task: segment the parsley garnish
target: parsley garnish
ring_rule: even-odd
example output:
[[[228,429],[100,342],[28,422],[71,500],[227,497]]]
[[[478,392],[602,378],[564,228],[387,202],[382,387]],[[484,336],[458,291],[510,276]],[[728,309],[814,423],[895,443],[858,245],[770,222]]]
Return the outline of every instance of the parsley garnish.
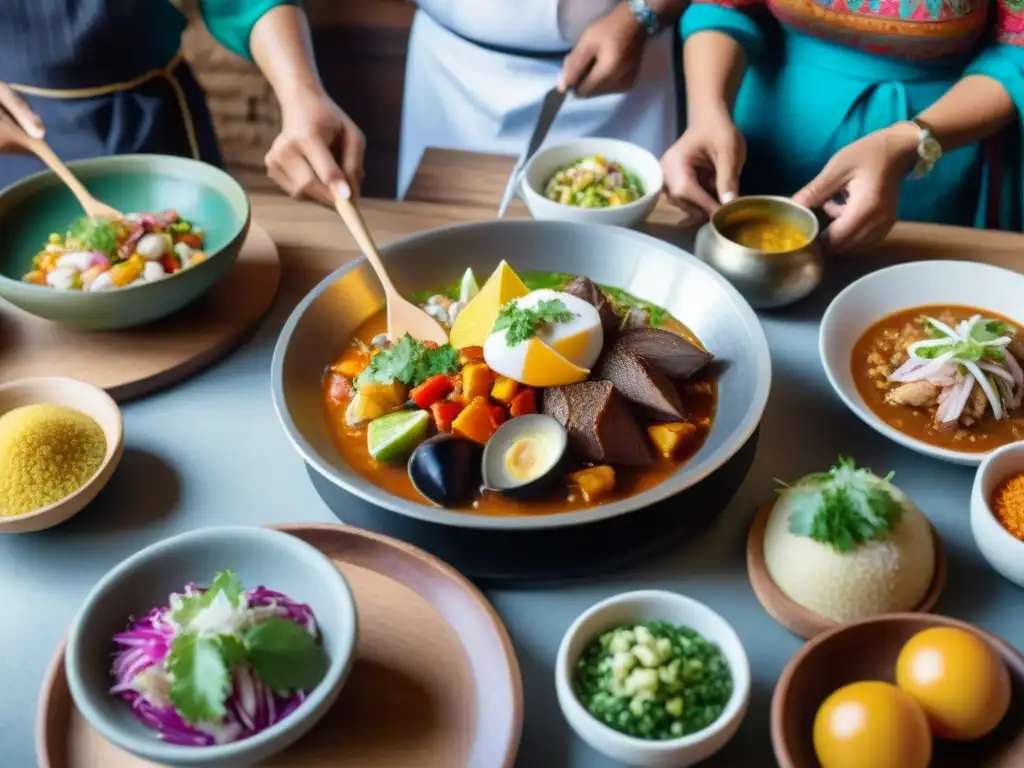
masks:
[[[842,553],[851,551],[864,542],[881,539],[891,532],[902,516],[903,508],[890,483],[892,473],[881,479],[864,468],[858,469],[852,459],[840,457],[836,464],[827,472],[810,474],[802,478],[793,486],[784,488],[780,493],[790,501],[789,530],[795,534],[809,537]]]
[[[535,336],[540,325],[570,321],[575,316],[560,299],[547,299],[539,301],[533,308],[523,307],[513,301],[502,307],[494,327],[493,332],[505,330],[507,343],[511,346],[515,346]]]
[[[108,219],[101,217],[90,217],[86,216],[78,219],[72,224],[68,231],[68,236],[84,250],[96,251],[111,257],[117,250],[117,232],[114,224]]]
[[[391,347],[380,350],[371,360],[370,365],[356,378],[356,387],[372,383],[388,384],[397,380],[414,387],[433,375],[453,373],[458,370],[458,351],[449,345],[445,345],[430,349],[407,334]]]
[[[232,690],[232,670],[246,665],[276,692],[297,690],[309,691],[323,679],[329,665],[329,659],[317,638],[300,625],[286,619],[274,617],[253,624],[252,613],[240,629],[220,635],[198,630],[193,623],[201,611],[209,607],[221,594],[234,609],[246,610],[245,593],[236,576],[230,571],[219,572],[207,590],[182,597],[170,617],[180,628],[171,645],[164,663],[171,679],[169,697],[181,717],[189,723],[218,722],[225,716],[225,704]]]
[[[620,288],[599,284],[601,290],[612,303],[617,314],[623,318],[633,308],[648,312],[648,326],[656,327],[663,325],[670,317],[668,311],[652,303],[641,299]],[[539,271],[524,271],[519,273],[520,278],[529,291],[547,289],[560,291],[576,276],[566,273]],[[412,293],[412,301],[417,304],[425,304],[434,294],[441,294],[457,302],[460,296],[460,283],[457,281],[439,290],[429,289]]]

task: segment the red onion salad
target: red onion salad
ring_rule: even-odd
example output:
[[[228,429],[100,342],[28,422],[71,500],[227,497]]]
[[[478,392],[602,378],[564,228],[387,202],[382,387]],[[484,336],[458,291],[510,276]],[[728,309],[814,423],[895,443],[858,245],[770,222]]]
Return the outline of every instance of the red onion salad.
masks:
[[[952,327],[932,317],[923,318],[931,338],[910,344],[907,349],[908,360],[888,377],[890,381],[904,383],[927,381],[940,389],[936,422],[943,424],[955,423],[963,412],[975,387],[980,387],[995,420],[1004,419],[1024,402],[1024,360],[1018,360],[1012,352],[1016,331],[1001,321],[976,315]]]
[[[158,733],[160,740],[190,746],[207,746],[243,740],[265,730],[294,712],[327,671],[327,658],[319,642],[318,624],[309,606],[262,586],[244,592],[231,572],[220,572],[207,590],[190,583],[182,592],[171,594],[168,605],[155,608],[113,638],[116,646],[112,668],[115,683],[109,691],[129,704],[135,716]],[[209,653],[203,665],[192,664],[196,651]],[[209,674],[211,659],[215,670],[220,663],[223,675]],[[197,697],[207,705],[196,710]],[[201,668],[207,679],[196,679]]]

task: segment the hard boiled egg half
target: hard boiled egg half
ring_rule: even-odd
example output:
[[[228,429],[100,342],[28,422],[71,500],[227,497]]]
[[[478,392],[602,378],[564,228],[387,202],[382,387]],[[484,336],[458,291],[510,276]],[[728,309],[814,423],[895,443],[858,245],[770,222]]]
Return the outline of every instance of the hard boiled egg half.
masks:
[[[490,333],[483,346],[485,363],[496,373],[531,387],[548,387],[561,386],[584,381],[600,355],[603,344],[603,329],[597,309],[589,303],[567,293],[545,289],[534,291],[509,303],[524,309],[533,309],[542,301],[556,300],[561,302],[573,316],[564,322],[542,323],[537,326],[536,335],[517,344],[510,344],[504,329]]]

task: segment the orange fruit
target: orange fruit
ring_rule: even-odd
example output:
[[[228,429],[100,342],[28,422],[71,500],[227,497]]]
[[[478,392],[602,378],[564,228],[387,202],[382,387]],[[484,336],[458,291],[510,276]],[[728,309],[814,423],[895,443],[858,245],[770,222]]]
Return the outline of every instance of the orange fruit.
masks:
[[[996,727],[1009,709],[1011,694],[1011,681],[1006,665],[994,649],[981,636],[969,631],[952,627],[934,627],[918,633],[905,644],[898,657],[896,674],[898,686],[917,701],[925,713],[932,731],[938,737],[953,740],[973,740],[984,736]]]
[[[865,681],[844,686],[831,694],[819,708],[813,725],[813,745],[822,768],[928,768],[932,754],[932,738],[924,713],[912,698],[894,685],[878,681]]]

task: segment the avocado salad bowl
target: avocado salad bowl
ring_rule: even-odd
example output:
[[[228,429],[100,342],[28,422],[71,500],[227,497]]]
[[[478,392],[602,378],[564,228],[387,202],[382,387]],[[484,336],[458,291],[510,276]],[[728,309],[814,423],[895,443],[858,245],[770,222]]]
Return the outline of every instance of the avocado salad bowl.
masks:
[[[69,189],[49,170],[25,177],[0,191],[0,297],[28,313],[81,331],[107,331],[136,327],[162,319],[192,303],[225,276],[237,258],[250,224],[250,204],[242,187],[224,171],[200,161],[178,157],[140,154],[106,157],[70,162],[68,167],[96,198],[121,212],[124,218],[86,217]]]
[[[285,432],[306,463],[316,490],[343,521],[418,544],[478,580],[557,580],[636,557],[686,528],[713,519],[745,476],[771,382],[770,354],[762,327],[749,305],[727,281],[693,256],[663,241],[624,228],[551,221],[492,221],[427,231],[387,245],[381,253],[397,290],[433,316],[448,333],[449,344],[388,337],[384,296],[366,260],[354,260],[323,280],[298,305],[281,332],[271,367],[273,400]]]

